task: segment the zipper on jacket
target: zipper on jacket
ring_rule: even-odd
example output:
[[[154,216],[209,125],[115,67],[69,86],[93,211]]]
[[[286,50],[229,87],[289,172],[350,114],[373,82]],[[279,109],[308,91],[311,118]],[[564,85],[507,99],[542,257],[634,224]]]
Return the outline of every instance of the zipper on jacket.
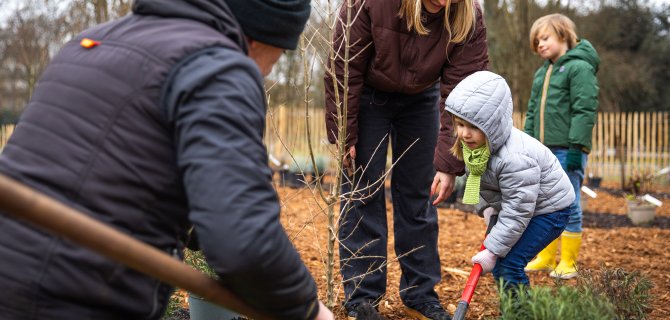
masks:
[[[416,32],[411,32],[410,37],[406,43],[406,44],[401,52],[401,64],[402,68],[400,76],[400,81],[399,83],[402,88],[407,87],[405,81],[407,70],[407,66],[411,64],[413,55],[413,50],[419,50],[414,48],[414,44],[416,36]]]
[[[541,101],[540,108],[540,118],[539,139],[544,145],[544,130],[545,132],[544,124],[545,108],[549,83],[551,75],[553,68],[553,64],[549,64],[549,66],[546,72],[543,85]]]

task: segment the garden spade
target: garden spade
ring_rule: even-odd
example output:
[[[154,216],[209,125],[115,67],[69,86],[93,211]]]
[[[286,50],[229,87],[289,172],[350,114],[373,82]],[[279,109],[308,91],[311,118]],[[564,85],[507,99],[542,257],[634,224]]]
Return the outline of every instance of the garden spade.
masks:
[[[480,264],[476,263],[472,268],[471,272],[468,278],[460,300],[459,301],[457,308],[454,314],[453,320],[464,320],[466,315],[469,304],[472,298],[479,279],[482,272],[482,268]],[[491,230],[496,223],[498,216],[496,215],[492,215],[488,226],[486,232],[485,236],[488,235]],[[480,247],[480,251],[486,249],[483,242]]]
[[[0,174],[0,208],[3,212],[32,223],[49,231],[54,234],[61,236],[150,276],[172,285],[189,291],[226,308],[255,319],[273,319],[251,308],[215,280],[153,247],[131,237],[20,183]]]

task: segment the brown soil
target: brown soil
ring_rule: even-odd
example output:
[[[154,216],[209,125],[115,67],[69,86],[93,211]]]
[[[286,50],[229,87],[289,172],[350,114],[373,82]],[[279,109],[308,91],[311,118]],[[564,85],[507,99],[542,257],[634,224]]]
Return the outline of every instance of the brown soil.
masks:
[[[584,217],[584,237],[578,265],[583,269],[599,270],[603,265],[609,268],[619,267],[629,271],[639,270],[654,282],[652,308],[649,319],[670,319],[670,253],[666,245],[670,237],[670,189],[666,186],[656,194],[663,200],[663,206],[658,208],[655,222],[648,226],[633,226],[626,216],[625,200],[614,184],[606,184],[598,192],[598,197],[587,201]],[[480,246],[485,229],[484,220],[466,211],[447,208],[438,208],[440,229],[439,244],[443,279],[436,289],[444,306],[453,313],[471,267],[470,260]],[[317,282],[321,299],[326,300],[326,284],[325,269],[327,234],[326,219],[322,201],[316,201],[309,188],[293,189],[277,186],[282,203],[282,222]],[[468,312],[468,319],[485,319],[498,317],[497,293],[491,275],[485,275],[480,281]],[[398,293],[399,267],[393,252],[393,239],[391,235],[388,245],[389,257],[387,293],[380,306],[382,314],[388,319],[406,319]],[[345,319],[341,304],[343,296],[341,285],[336,285],[337,300],[333,309],[337,319]],[[545,274],[531,274],[531,285],[552,284],[553,280]],[[389,229],[392,229],[390,204],[388,206]],[[336,284],[341,280],[335,264]],[[568,280],[571,284],[576,280]]]

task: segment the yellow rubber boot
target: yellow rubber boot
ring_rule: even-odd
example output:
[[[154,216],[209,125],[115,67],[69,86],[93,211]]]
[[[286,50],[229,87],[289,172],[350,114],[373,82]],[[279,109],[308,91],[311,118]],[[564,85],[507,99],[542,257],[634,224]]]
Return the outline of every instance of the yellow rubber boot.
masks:
[[[561,259],[558,265],[554,271],[549,274],[552,278],[569,279],[576,277],[578,275],[576,266],[576,262],[582,238],[582,232],[577,233],[573,232],[563,231],[561,238]]]
[[[553,271],[556,266],[556,256],[558,245],[558,238],[553,241],[539,253],[535,259],[528,263],[524,270],[527,272],[550,271]]]

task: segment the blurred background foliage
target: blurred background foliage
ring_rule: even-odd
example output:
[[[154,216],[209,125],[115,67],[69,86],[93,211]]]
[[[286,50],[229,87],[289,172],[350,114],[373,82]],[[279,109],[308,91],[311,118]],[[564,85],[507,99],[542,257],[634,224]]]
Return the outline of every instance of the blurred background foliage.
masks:
[[[632,0],[587,0],[583,1],[557,0],[479,0],[485,11],[492,71],[499,73],[507,79],[513,92],[516,111],[525,112],[533,74],[542,63],[541,59],[530,52],[528,36],[530,27],[535,19],[546,14],[560,12],[572,18],[577,25],[578,36],[589,40],[599,52],[602,61],[598,75],[601,87],[601,111],[621,112],[630,111],[670,111],[670,4],[666,1]],[[83,29],[128,14],[133,0],[0,0],[0,123],[15,122],[26,104],[44,68],[60,47]],[[315,0],[313,13],[305,33],[305,51],[287,52],[276,66],[268,81],[270,105],[303,106],[305,87],[313,107],[323,106],[323,71],[322,62],[328,51],[327,31],[328,8],[336,8],[341,1]],[[303,76],[306,69],[312,80]]]

